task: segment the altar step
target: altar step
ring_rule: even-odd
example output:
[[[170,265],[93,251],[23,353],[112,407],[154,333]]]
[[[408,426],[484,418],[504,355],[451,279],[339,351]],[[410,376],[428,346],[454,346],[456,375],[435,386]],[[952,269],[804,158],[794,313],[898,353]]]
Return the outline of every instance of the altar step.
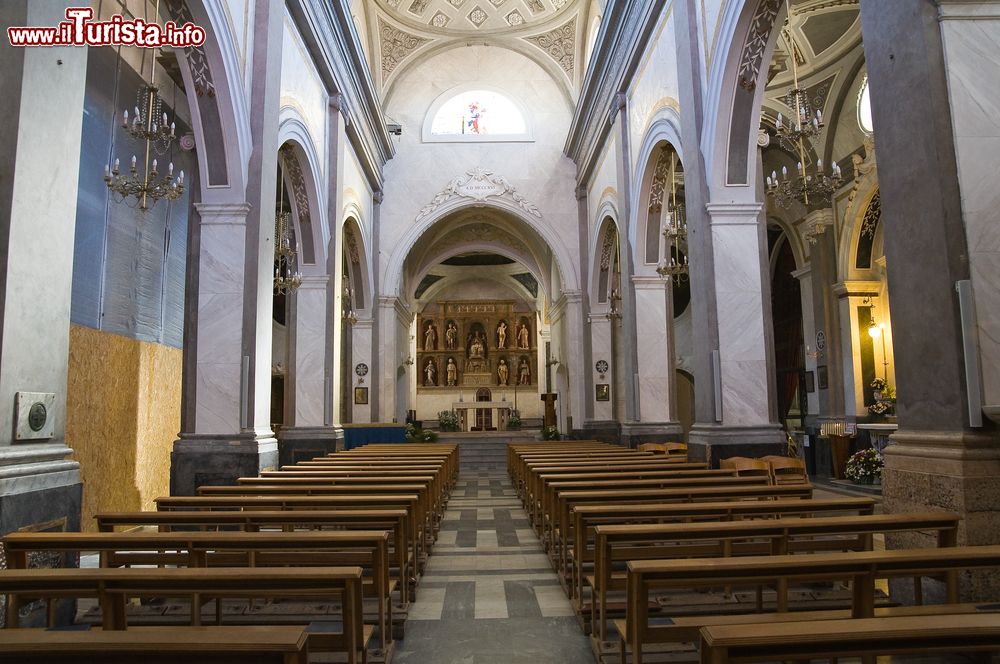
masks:
[[[460,463],[461,470],[471,472],[502,471],[506,469],[506,449],[508,443],[532,443],[540,439],[540,431],[523,431],[516,432],[510,431],[500,432],[466,433],[462,432],[452,433],[439,433],[439,442],[451,442],[459,445]]]

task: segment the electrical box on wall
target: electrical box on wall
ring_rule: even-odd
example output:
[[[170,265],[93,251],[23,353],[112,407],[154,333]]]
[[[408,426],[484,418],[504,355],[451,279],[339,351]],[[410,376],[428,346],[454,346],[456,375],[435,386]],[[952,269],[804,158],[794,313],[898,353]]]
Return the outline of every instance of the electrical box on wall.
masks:
[[[15,440],[39,440],[52,438],[54,434],[55,412],[55,393],[17,392],[15,396]]]

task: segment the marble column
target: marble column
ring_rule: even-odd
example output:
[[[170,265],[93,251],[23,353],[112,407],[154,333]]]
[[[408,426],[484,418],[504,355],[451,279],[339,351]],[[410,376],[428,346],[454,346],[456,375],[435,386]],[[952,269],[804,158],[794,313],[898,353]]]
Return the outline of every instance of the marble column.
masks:
[[[299,289],[293,295],[290,309],[291,329],[293,336],[293,356],[289,358],[290,386],[294,391],[292,421],[278,433],[279,465],[290,465],[302,459],[310,459],[334,451],[335,437],[333,430],[325,422],[325,400],[327,389],[324,362],[326,352],[325,333],[327,284],[330,278],[325,275],[306,275]]]
[[[887,452],[883,481],[884,509],[893,513],[943,507],[961,514],[959,544],[1000,543],[1000,482],[1000,447],[996,428],[988,420],[979,425],[982,402],[969,400],[969,386],[976,382],[974,357],[968,384],[957,283],[973,279],[977,297],[986,296],[989,307],[977,311],[988,330],[978,338],[988,353],[996,306],[982,280],[996,282],[997,262],[984,271],[995,255],[996,207],[984,200],[995,200],[994,173],[997,119],[995,111],[996,87],[990,83],[996,66],[986,60],[987,44],[997,44],[997,2],[906,2],[892,12],[885,12],[881,2],[861,2],[861,19],[872,99],[891,311],[895,330],[898,429]],[[960,576],[962,601],[994,599],[1000,591],[1000,573],[967,573]],[[930,543],[926,536],[887,537],[887,546],[894,548]],[[894,595],[905,599],[905,584],[892,585]],[[984,379],[996,365],[980,365]]]
[[[690,432],[690,441],[697,455],[713,463],[728,456],[760,456],[784,452],[784,438],[777,423],[772,421],[767,343],[767,326],[771,325],[764,297],[769,295],[769,284],[765,281],[767,252],[761,245],[760,224],[761,204],[712,204],[707,205],[710,222],[716,307],[715,317],[719,339],[716,388],[721,400],[721,420],[711,426],[698,421]]]
[[[807,399],[805,419],[807,422],[806,426],[810,426],[808,422],[819,412],[819,394],[815,387],[815,375],[817,366],[818,352],[815,342],[817,326],[816,327],[813,303],[812,273],[811,264],[807,264],[803,267],[793,272],[792,276],[799,280],[802,310],[803,314],[802,318],[803,336],[806,348],[805,361],[805,371],[813,373],[814,387],[813,392],[807,392]]]
[[[350,368],[352,383],[346,388],[350,390],[353,406],[352,423],[369,423],[378,419],[373,419],[374,412],[371,405],[371,374],[361,377],[356,374],[355,369],[358,365],[363,364],[371,368],[373,360],[373,336],[374,320],[370,318],[358,320],[356,324],[351,327],[351,359],[353,364]],[[367,404],[358,404],[354,398],[354,387],[364,387],[369,388],[368,392],[369,396]]]
[[[593,419],[593,407],[594,375],[592,371],[594,364],[591,335],[588,330],[590,309],[590,300],[586,290],[580,292],[580,297],[577,318],[571,318],[570,330],[575,325],[579,325],[580,345],[575,347],[580,350],[582,367],[578,371],[580,383],[572,382],[583,407],[573,411],[573,422],[571,435],[575,437],[586,437],[583,427],[584,423]],[[580,284],[590,284],[590,265],[592,261],[589,244],[590,233],[589,188],[581,185],[577,187],[575,194],[577,201],[577,219]]]
[[[570,432],[584,422],[593,390],[587,383],[593,366],[586,354],[579,351],[584,348],[587,335],[587,327],[583,313],[584,297],[582,291],[563,291],[563,308],[560,319],[562,330],[560,347],[558,351],[558,359],[567,372],[567,379],[570,395],[559,394],[559,399],[563,401],[562,408],[566,415],[567,422],[571,422]],[[560,323],[553,317],[553,326]],[[586,344],[589,348],[589,338]]]
[[[628,441],[632,446],[644,442],[660,442],[679,439],[683,432],[680,423],[676,420],[675,371],[674,349],[672,322],[673,314],[669,282],[658,276],[636,276],[632,278],[636,304],[636,329],[638,356],[638,384],[640,409],[638,415],[638,422],[626,424]]]
[[[833,232],[826,232],[833,224],[832,210],[826,209],[807,214],[806,221],[809,225],[811,246],[810,257],[813,308],[812,312],[816,333],[811,337],[805,337],[816,353],[816,366],[826,366],[828,388],[820,389],[818,379],[816,393],[818,402],[819,424],[830,419],[842,419],[846,413],[843,387],[848,380],[843,369],[841,313],[841,303],[837,290],[838,279],[836,239]]]
[[[251,61],[251,96],[255,101],[249,114],[253,146],[247,169],[247,186],[241,201],[197,205],[200,224],[199,289],[197,303],[197,373],[195,393],[184,398],[196,398],[194,431],[182,432],[171,453],[171,494],[192,496],[200,485],[233,483],[240,476],[255,475],[278,464],[278,446],[270,427],[270,396],[275,194],[277,181],[278,123],[284,6],[272,0],[256,0],[254,11],[254,40]]]
[[[379,392],[379,410],[376,418],[381,422],[404,422],[411,402],[409,397],[411,376],[414,366],[406,361],[415,359],[415,354],[412,350],[410,340],[410,323],[412,316],[401,299],[394,296],[379,296],[377,313],[379,320],[380,341],[379,352],[380,357],[378,386]]]
[[[73,452],[65,445],[66,402],[74,233],[80,171],[81,134],[88,48],[16,48],[0,47],[0,69],[3,73],[4,94],[0,100],[0,143],[4,155],[0,170],[0,362],[0,517],[0,535],[22,529],[79,531],[82,493],[78,462],[66,459]],[[64,19],[63,11],[75,3],[58,1],[42,3],[17,0],[0,4],[0,18],[6,25],[51,26]],[[30,408],[34,403],[43,402],[46,415],[41,431],[34,432],[26,419]],[[73,603],[59,603],[56,617],[62,624],[73,620]],[[45,609],[31,611],[21,625],[44,625]]]
[[[584,422],[585,437],[619,443],[620,431],[616,415],[615,401],[617,397],[618,386],[615,380],[616,360],[613,350],[613,327],[618,324],[609,320],[603,313],[592,313],[588,318],[589,323],[593,363],[585,369],[592,373],[592,378],[595,388],[586,397],[591,403],[593,416]],[[602,385],[607,385],[611,397],[606,401],[597,401],[596,390]],[[597,370],[596,364],[602,361],[608,364],[608,370],[602,374]]]

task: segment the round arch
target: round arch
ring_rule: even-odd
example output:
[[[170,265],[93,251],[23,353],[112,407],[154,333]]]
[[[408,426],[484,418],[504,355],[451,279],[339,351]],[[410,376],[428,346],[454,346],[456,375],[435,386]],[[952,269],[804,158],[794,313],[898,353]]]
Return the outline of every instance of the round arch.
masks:
[[[361,313],[374,312],[374,298],[372,274],[368,250],[368,239],[364,232],[364,227],[361,221],[360,209],[352,205],[345,212],[344,220],[341,226],[342,238],[341,247],[344,252],[345,258],[358,267],[350,269],[351,285],[355,292],[361,294],[360,305],[354,313]],[[359,301],[356,296],[355,302]]]
[[[676,153],[683,170],[683,154],[680,148],[680,118],[675,108],[671,105],[666,105],[657,112],[646,131],[639,153],[639,160],[636,165],[636,181],[641,185],[635,188],[630,208],[635,211],[635,223],[630,225],[628,239],[636,275],[651,276],[655,271],[655,261],[650,264],[647,260],[647,246],[649,239],[649,227],[648,210],[653,181],[661,150],[668,147]],[[657,256],[659,257],[661,247],[657,246]],[[667,98],[667,103],[674,101]]]
[[[604,261],[605,246],[616,241],[620,252],[621,235],[617,218],[602,208],[600,219],[601,219],[592,249],[593,263],[591,271],[590,298],[592,311],[603,312],[609,308],[608,295],[611,287],[610,272],[610,264],[607,270],[601,266]],[[611,237],[610,233],[614,233],[614,238]],[[607,275],[601,274],[607,271]]]
[[[314,252],[314,264],[321,267],[326,264],[326,250],[330,237],[330,227],[327,217],[326,193],[321,184],[323,170],[316,145],[299,113],[295,108],[287,106],[281,109],[279,119],[278,143],[282,146],[290,145],[297,161],[308,202],[309,236]],[[297,237],[301,237],[299,223],[299,213],[296,208],[295,215]],[[286,188],[290,184],[286,172]],[[293,208],[297,207],[293,200]]]
[[[467,210],[489,209],[506,213],[511,220],[515,222],[534,237],[540,240],[552,253],[561,286],[566,290],[579,290],[579,276],[571,267],[576,264],[561,237],[545,224],[533,224],[526,214],[512,202],[495,198],[473,203],[461,200],[448,201],[435,210],[420,218],[418,222],[410,226],[406,233],[401,237],[389,259],[386,271],[386,294],[401,297],[405,261],[421,238],[439,223],[445,221],[454,214]],[[553,285],[551,294],[556,290]]]
[[[478,251],[495,253],[515,261],[531,274],[536,280],[544,292],[547,281],[533,256],[525,256],[507,247],[483,243],[474,243],[470,244],[464,244],[460,247],[452,247],[440,252],[426,256],[422,262],[423,266],[413,277],[412,282],[418,284],[440,263],[459,254]]]

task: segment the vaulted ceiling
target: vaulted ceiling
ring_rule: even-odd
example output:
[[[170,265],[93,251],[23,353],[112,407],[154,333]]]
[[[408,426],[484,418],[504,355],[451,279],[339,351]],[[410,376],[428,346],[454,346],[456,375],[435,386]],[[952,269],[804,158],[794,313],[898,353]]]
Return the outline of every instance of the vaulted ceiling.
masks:
[[[449,48],[471,44],[490,44],[514,49],[534,59],[565,87],[570,97],[582,78],[581,62],[585,41],[584,32],[592,0],[356,0],[353,11],[366,43],[372,72],[385,94],[407,68],[427,55]]]

